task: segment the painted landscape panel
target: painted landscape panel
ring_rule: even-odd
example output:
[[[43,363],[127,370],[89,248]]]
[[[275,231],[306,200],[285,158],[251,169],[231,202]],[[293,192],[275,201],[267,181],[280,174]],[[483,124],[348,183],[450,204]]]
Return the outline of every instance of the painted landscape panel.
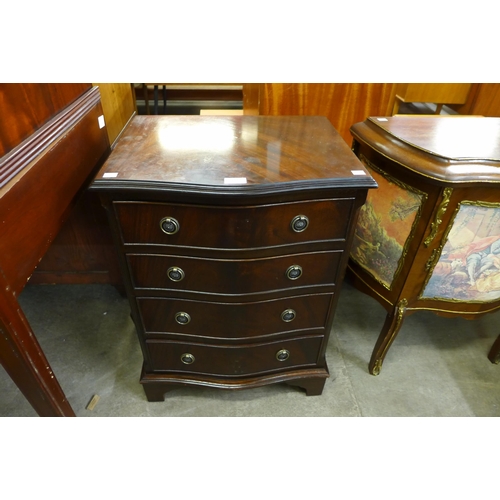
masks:
[[[389,289],[401,266],[406,243],[411,233],[425,194],[405,188],[403,184],[389,179],[372,169],[364,162],[370,173],[379,185],[378,189],[370,190],[365,204],[361,209],[356,228],[350,257],[373,276],[376,280]]]
[[[426,285],[421,298],[434,298],[446,300],[473,301],[493,301],[500,298],[500,206],[463,202],[460,206],[452,224],[438,262],[434,267],[430,278]]]

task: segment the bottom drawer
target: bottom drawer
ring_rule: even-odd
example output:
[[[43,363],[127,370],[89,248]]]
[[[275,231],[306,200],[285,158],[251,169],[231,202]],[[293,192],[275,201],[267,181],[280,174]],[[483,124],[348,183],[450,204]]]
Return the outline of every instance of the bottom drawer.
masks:
[[[316,366],[323,336],[310,336],[263,344],[253,344],[242,346],[220,346],[190,343],[180,343],[171,341],[153,340],[146,341],[153,371],[176,372],[223,376],[233,376],[252,375],[309,366]]]

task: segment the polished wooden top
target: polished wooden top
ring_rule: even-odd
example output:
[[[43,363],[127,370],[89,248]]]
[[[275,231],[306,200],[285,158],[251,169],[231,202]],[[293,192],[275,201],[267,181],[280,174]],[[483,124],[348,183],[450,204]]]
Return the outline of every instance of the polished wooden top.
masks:
[[[387,118],[370,118],[378,126],[382,128],[392,135],[418,148],[428,151],[433,154],[456,160],[465,159],[489,159],[500,161],[500,118],[489,118],[474,116],[396,116]]]
[[[430,178],[448,183],[457,183],[500,182],[500,118],[469,116],[435,116],[399,115],[391,117],[372,117],[351,127],[351,132],[355,138],[370,145],[374,149],[410,169]]]
[[[194,189],[206,187],[224,192],[230,191],[286,189],[300,185],[326,187],[377,187],[375,182],[326,118],[317,116],[268,117],[264,116],[168,116],[136,116],[117,144],[107,161],[96,177],[92,187],[96,189],[158,187],[165,185]]]

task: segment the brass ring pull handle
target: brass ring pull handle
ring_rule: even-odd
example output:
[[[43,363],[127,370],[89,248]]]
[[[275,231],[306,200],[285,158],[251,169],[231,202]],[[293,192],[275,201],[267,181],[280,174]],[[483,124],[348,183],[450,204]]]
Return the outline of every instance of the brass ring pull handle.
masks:
[[[191,318],[189,314],[185,312],[177,312],[175,316],[175,320],[178,324],[183,325],[184,325],[188,324],[191,320]]]
[[[287,278],[291,280],[295,280],[301,277],[302,274],[302,270],[301,266],[297,265],[292,265],[287,269],[286,274]]]
[[[185,274],[183,270],[181,268],[177,267],[171,267],[167,270],[167,274],[170,280],[177,282],[181,281],[184,278]]]
[[[169,217],[164,217],[160,222],[160,226],[162,231],[167,234],[170,235],[174,234],[178,232],[180,228],[180,224],[179,223],[175,218]]]
[[[291,223],[291,227],[294,232],[302,232],[307,229],[307,228],[309,224],[309,219],[304,215],[297,215],[292,219]]]
[[[180,358],[183,364],[190,364],[194,363],[195,359],[195,358],[192,354],[188,353],[183,353]]]
[[[280,349],[276,354],[276,359],[281,362],[283,362],[289,359],[290,355],[290,353],[289,351],[285,349]]]
[[[290,322],[294,320],[296,316],[296,312],[292,309],[287,309],[281,313],[281,319],[285,322]]]

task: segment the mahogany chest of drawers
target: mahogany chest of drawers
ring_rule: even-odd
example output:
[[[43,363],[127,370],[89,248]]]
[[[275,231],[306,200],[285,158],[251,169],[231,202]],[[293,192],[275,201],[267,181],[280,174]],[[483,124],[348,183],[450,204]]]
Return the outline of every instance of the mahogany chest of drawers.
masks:
[[[178,385],[199,385],[238,390],[282,381],[304,388],[308,395],[321,394],[328,372],[325,353],[341,282],[345,271],[356,218],[369,190],[377,185],[329,122],[324,117],[186,116],[136,116],[92,184],[107,209],[128,296],[144,358],[141,381],[149,401],[162,400],[166,391]]]

